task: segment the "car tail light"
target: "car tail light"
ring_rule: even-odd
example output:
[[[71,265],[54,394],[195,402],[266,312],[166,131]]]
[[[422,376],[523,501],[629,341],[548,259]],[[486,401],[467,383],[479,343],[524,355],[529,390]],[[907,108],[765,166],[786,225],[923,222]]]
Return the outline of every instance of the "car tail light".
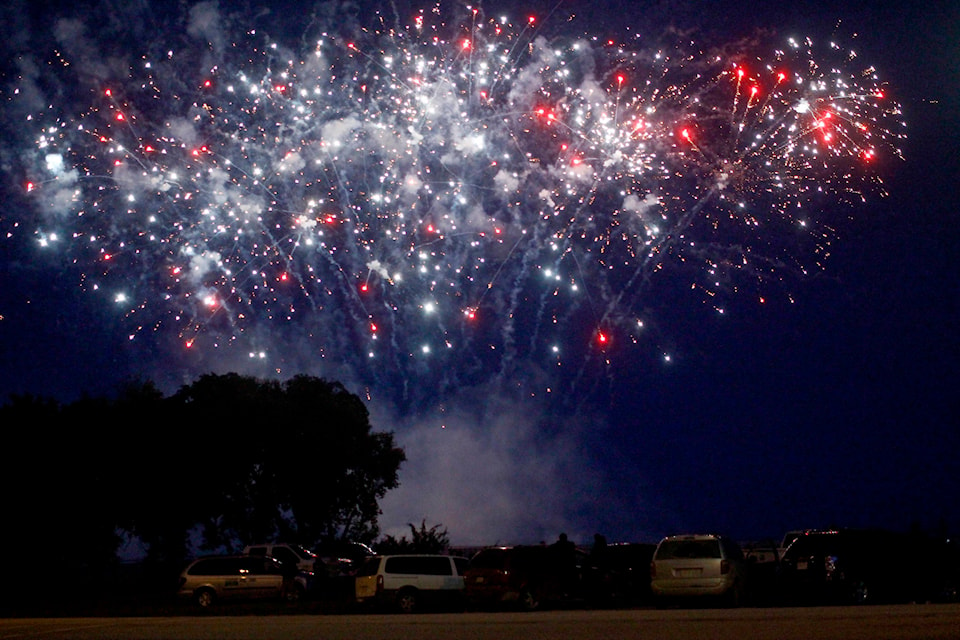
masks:
[[[724,559],[725,560],[721,560],[720,571],[721,575],[725,575],[729,573],[731,566],[729,561]]]
[[[384,577],[382,574],[378,574],[376,580],[376,590],[378,594],[382,592],[384,588]]]

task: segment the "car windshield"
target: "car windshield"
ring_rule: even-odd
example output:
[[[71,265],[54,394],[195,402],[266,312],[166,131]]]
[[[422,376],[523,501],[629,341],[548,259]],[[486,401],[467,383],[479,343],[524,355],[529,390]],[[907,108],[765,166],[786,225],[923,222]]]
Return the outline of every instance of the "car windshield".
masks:
[[[705,539],[701,540],[666,540],[661,543],[656,554],[656,560],[700,558],[721,558],[721,553],[719,541],[715,539]]]

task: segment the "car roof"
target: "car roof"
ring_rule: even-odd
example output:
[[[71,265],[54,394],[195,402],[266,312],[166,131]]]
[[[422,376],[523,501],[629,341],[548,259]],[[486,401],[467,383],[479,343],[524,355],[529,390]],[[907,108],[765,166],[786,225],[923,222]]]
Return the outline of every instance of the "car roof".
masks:
[[[407,557],[440,557],[459,558],[466,559],[462,556],[457,556],[448,554],[436,553],[430,554],[432,553],[407,553],[405,554],[378,554],[369,557],[376,558],[384,558]]]
[[[232,554],[228,555],[208,555],[200,556],[192,560],[187,563],[184,570],[188,570],[195,565],[201,562],[222,562],[235,560],[250,561],[269,561],[282,566],[282,562],[271,556],[254,556],[242,554]]]
[[[677,534],[665,536],[661,541],[661,542],[669,540],[710,540],[723,538],[723,536],[716,534],[704,534]]]

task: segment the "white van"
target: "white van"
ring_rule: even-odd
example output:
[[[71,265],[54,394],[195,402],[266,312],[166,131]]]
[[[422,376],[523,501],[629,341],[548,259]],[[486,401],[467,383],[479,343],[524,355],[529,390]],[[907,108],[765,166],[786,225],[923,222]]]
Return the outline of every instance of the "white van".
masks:
[[[735,543],[720,536],[708,534],[704,535],[678,535],[666,537],[660,541],[651,562],[651,589],[655,598],[662,602],[669,599],[720,598],[735,606],[739,605],[745,592],[746,567],[741,548]]]
[[[464,603],[464,576],[468,563],[468,558],[453,556],[425,555],[390,555],[369,557],[364,560],[357,573],[355,580],[355,596],[358,603],[392,606],[402,612],[412,612],[427,604],[462,607]]]

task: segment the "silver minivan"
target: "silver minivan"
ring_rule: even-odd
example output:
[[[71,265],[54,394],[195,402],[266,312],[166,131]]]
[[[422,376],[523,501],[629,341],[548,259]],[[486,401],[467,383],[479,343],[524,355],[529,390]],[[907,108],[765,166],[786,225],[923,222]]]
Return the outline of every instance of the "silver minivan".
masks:
[[[743,553],[737,544],[721,536],[710,534],[695,535],[677,535],[665,537],[658,545],[651,562],[651,591],[660,602],[696,599],[717,598],[735,606],[740,603],[745,592],[746,568]]]
[[[355,577],[355,597],[358,604],[375,604],[391,606],[402,612],[412,612],[427,604],[453,606],[464,606],[464,574],[469,562],[467,558],[454,556],[427,554],[389,555],[368,557],[364,560]]]
[[[221,600],[260,599],[278,598],[291,602],[298,601],[304,592],[305,586],[301,581],[300,576],[286,568],[274,558],[250,556],[211,556],[198,559],[188,565],[181,573],[178,596],[185,599],[192,599],[198,606],[206,608]]]

